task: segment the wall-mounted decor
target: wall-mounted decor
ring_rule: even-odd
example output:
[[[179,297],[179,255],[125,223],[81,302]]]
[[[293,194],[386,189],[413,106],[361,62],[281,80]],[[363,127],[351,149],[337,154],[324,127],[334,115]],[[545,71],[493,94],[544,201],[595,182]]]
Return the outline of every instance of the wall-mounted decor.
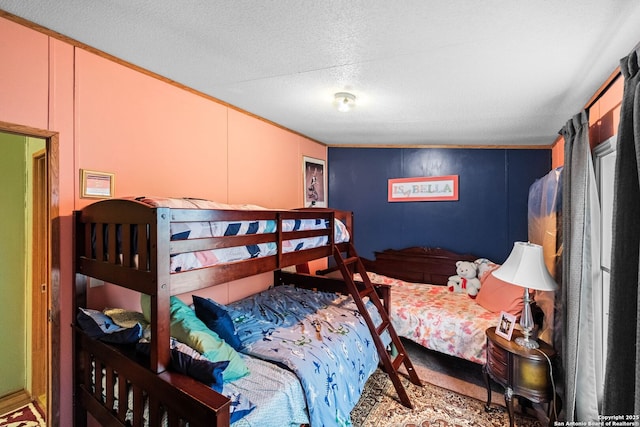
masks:
[[[327,207],[326,174],[325,161],[305,156],[303,156],[303,176],[304,198],[304,207]]]
[[[80,176],[81,198],[110,198],[114,196],[115,186],[115,175],[112,173],[99,172],[85,169],[80,169]]]
[[[454,201],[458,200],[458,175],[447,175],[449,176],[427,177],[404,178],[388,179],[388,202],[403,202],[426,201]]]

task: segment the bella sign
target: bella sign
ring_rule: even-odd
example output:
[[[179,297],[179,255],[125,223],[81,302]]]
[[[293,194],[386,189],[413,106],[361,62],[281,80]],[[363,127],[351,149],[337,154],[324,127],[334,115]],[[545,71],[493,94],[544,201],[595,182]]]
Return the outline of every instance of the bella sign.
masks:
[[[388,202],[394,202],[427,201],[453,201],[458,200],[458,175],[450,175],[446,176],[388,179]]]

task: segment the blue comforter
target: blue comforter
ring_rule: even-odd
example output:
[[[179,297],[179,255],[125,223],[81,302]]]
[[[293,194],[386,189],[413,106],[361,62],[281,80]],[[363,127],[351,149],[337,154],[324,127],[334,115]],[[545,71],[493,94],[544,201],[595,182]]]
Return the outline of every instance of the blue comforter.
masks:
[[[369,330],[351,297],[341,296],[331,293],[317,292],[286,286],[279,286],[229,305],[229,309],[247,354],[278,363],[289,368],[298,376],[305,392],[311,425],[315,427],[330,426],[351,426],[350,413],[361,396],[365,382],[378,366],[379,358]],[[367,305],[376,325],[380,324],[380,318],[372,303]],[[388,334],[382,340],[389,342]]]

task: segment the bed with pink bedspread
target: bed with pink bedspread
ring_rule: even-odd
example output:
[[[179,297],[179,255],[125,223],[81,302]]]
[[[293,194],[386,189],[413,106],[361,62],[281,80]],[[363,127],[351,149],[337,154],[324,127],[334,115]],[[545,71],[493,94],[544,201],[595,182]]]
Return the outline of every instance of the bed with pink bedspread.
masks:
[[[390,317],[398,335],[411,340],[429,349],[481,364],[485,363],[486,329],[497,324],[500,313],[491,312],[480,305],[464,293],[452,293],[444,286],[407,282],[374,273],[368,273],[373,283],[391,284],[391,296],[392,300]]]
[[[522,309],[522,288],[501,281],[490,274],[498,265],[488,260],[467,254],[460,254],[439,248],[413,247],[399,250],[390,249],[375,253],[376,260],[365,260],[365,266],[372,282],[390,285],[390,318],[399,336],[410,340],[428,349],[481,364],[486,362],[486,329],[497,325],[502,311],[518,316]],[[475,299],[464,293],[452,293],[446,285],[448,277],[456,274],[456,264],[458,260],[473,261],[479,265],[481,287]]]

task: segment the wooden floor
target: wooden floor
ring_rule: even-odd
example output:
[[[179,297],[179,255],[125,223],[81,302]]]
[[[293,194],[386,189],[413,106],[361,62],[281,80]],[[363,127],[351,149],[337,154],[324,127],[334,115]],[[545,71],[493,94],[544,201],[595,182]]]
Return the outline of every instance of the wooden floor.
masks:
[[[485,387],[484,377],[482,373],[482,365],[478,364],[459,358],[434,351],[425,348],[408,339],[402,338],[402,341],[409,356],[414,364],[416,363],[429,368],[434,371],[480,386]]]
[[[18,408],[27,404],[32,400],[29,394],[23,390],[18,392],[10,394],[0,399],[0,414],[4,414],[8,412],[11,412]]]

